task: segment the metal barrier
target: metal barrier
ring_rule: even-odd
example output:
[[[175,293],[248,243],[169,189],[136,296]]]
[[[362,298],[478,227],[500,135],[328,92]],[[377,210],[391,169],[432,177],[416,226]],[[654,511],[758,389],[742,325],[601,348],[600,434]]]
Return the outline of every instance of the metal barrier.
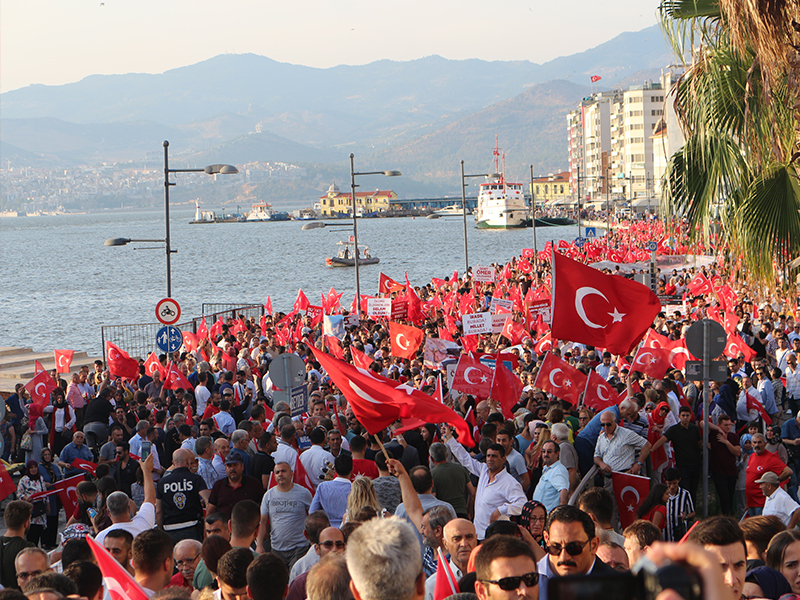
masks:
[[[110,325],[101,327],[101,339],[103,359],[107,360],[105,342],[110,341],[135,358],[145,358],[156,349],[156,336],[158,332],[164,325],[160,323],[141,323],[128,325]],[[204,317],[209,329],[219,318],[225,319],[241,316],[259,318],[265,312],[262,304],[236,304],[202,303],[202,315],[185,322],[174,325],[178,330],[196,333]]]

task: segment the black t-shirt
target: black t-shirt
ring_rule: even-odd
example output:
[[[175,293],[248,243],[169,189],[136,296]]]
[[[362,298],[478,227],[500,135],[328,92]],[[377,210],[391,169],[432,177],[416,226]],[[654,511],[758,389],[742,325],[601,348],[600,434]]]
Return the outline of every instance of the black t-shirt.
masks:
[[[702,440],[702,433],[697,425],[690,423],[687,429],[680,424],[673,425],[664,435],[672,443],[677,466],[682,467],[696,467],[702,465],[702,456],[701,447],[699,444]]]
[[[104,424],[108,424],[109,415],[113,414],[115,409],[113,405],[107,400],[99,398],[95,398],[87,405],[84,419],[84,423],[101,422]]]
[[[18,553],[23,549],[27,547],[35,547],[35,544],[31,543],[20,537],[10,537],[2,536],[0,539],[0,582],[6,589],[19,589],[16,577],[15,559]]]
[[[186,466],[174,470],[157,482],[156,496],[161,502],[164,525],[188,522],[201,519],[203,515],[203,508],[201,503],[200,492],[208,488],[201,476],[191,472]]]
[[[253,457],[252,464],[252,476],[262,482],[261,475],[269,475],[274,470],[275,462],[271,455],[260,451]]]

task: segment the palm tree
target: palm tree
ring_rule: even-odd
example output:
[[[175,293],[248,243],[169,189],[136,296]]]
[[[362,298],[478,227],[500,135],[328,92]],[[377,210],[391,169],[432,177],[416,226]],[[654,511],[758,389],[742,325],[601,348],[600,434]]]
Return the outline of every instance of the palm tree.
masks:
[[[774,284],[800,249],[800,184],[798,180],[798,74],[797,51],[793,45],[796,31],[793,11],[798,12],[798,4],[774,0],[663,0],[660,9],[664,33],[688,68],[673,90],[675,110],[686,138],[686,145],[671,157],[665,177],[664,209],[689,220],[693,239],[709,243],[711,221],[718,211],[723,227],[723,238],[735,258],[741,258],[745,268],[763,283]],[[759,13],[760,2],[769,6]]]

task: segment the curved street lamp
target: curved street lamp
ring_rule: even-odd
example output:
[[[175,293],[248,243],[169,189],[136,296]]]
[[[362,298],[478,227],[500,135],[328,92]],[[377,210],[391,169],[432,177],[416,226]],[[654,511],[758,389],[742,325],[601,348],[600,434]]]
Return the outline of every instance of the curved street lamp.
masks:
[[[132,243],[164,243],[166,259],[166,285],[167,297],[171,297],[171,254],[178,251],[171,249],[169,206],[169,187],[177,184],[169,181],[169,173],[203,172],[210,175],[223,174],[237,174],[238,170],[235,166],[226,164],[216,164],[207,166],[203,168],[185,169],[169,169],[168,151],[169,143],[166,139],[162,144],[164,149],[164,177],[165,199],[165,239],[144,239],[112,238],[105,240],[104,246],[122,246]]]

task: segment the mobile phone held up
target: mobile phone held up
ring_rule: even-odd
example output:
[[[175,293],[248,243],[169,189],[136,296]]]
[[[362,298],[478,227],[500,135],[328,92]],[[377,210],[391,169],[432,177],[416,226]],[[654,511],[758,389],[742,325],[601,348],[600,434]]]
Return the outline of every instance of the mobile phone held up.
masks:
[[[149,441],[144,441],[141,445],[141,460],[146,460],[149,455],[151,451],[151,442]]]

